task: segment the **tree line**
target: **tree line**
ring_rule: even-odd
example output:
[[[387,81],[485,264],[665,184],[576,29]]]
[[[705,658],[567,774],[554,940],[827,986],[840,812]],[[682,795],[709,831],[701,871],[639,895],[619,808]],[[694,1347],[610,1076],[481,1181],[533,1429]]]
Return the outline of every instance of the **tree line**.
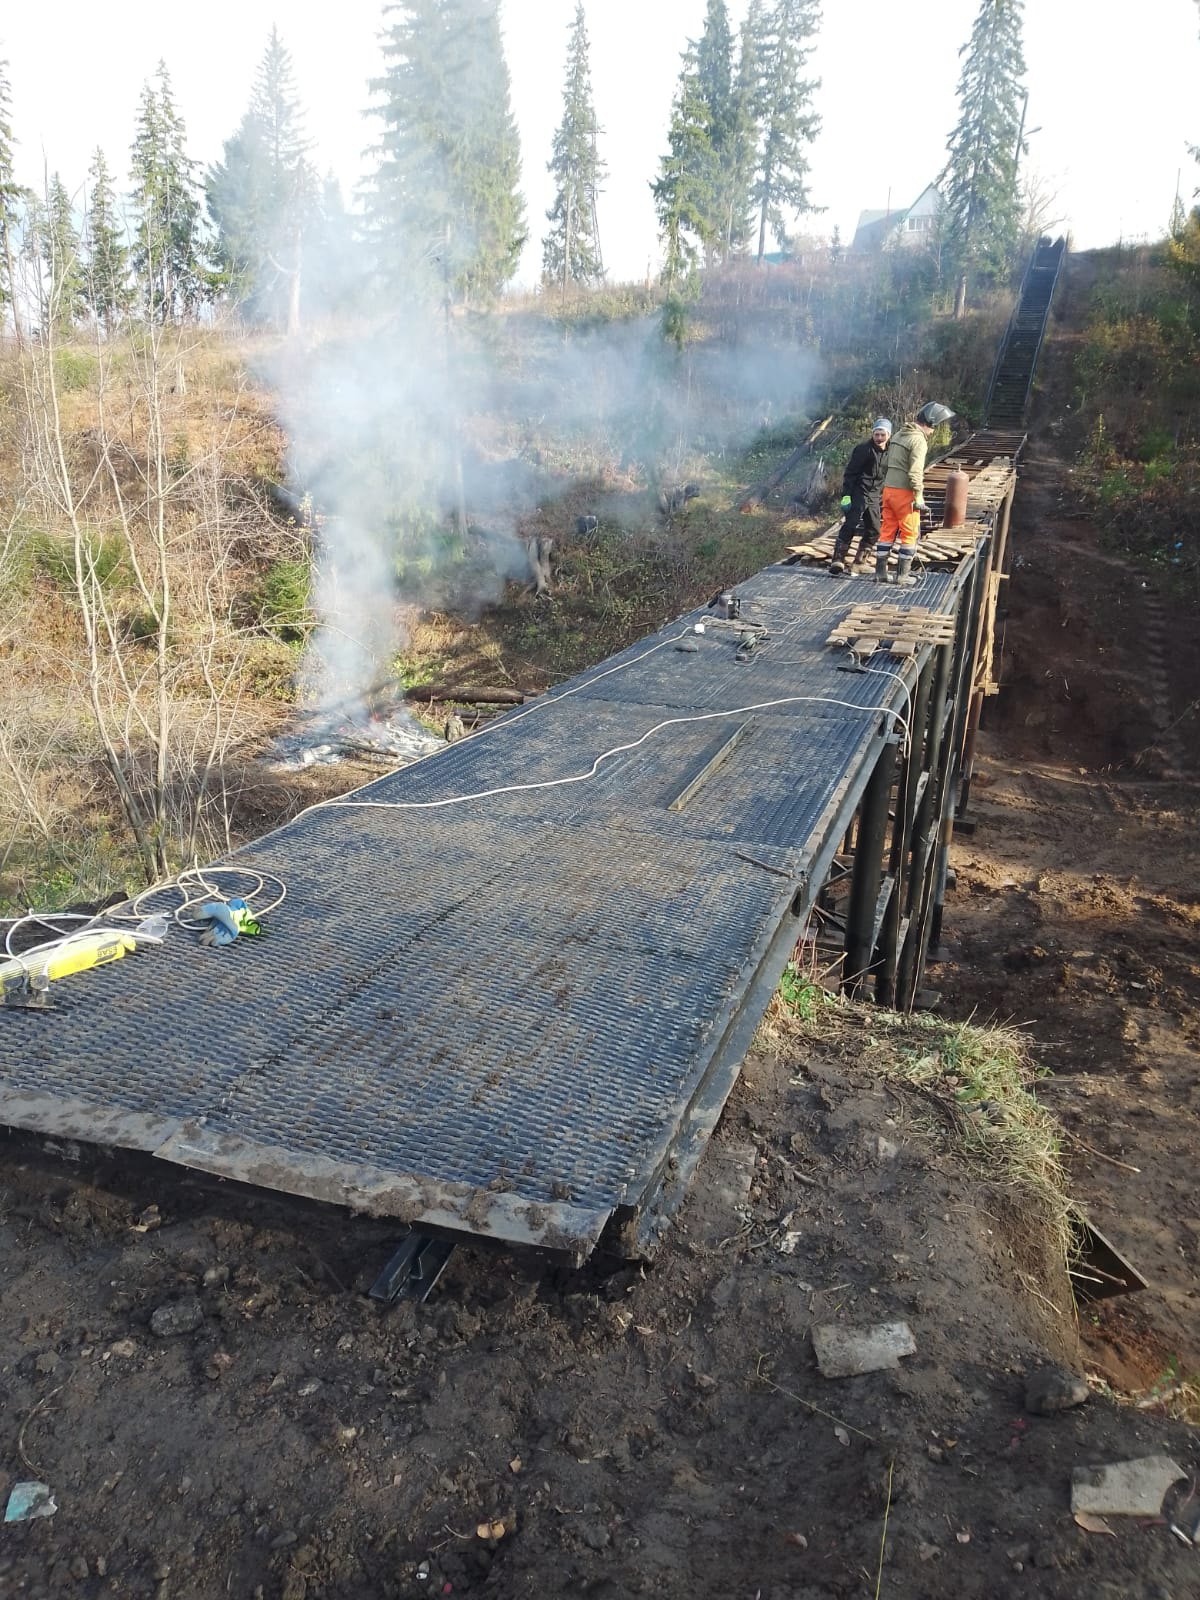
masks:
[[[486,303],[513,279],[529,233],[520,186],[520,153],[496,0],[399,0],[384,10],[384,72],[373,82],[374,166],[353,215],[332,177],[318,177],[288,51],[273,28],[246,109],[217,161],[203,173],[192,158],[165,63],[143,90],[136,115],[125,206],[101,149],[95,152],[80,205],[56,172],[38,197],[16,184],[8,73],[0,61],[0,307],[16,324],[19,284],[43,328],[92,319],[107,330],[131,311],[158,322],[186,320],[211,304],[230,306],[252,323],[295,330],[304,311],[336,309],[374,290],[384,301],[416,292],[447,303]],[[819,0],[752,0],[735,37],[726,0],[707,0],[703,29],[683,50],[664,151],[651,186],[664,253],[663,282],[672,293],[695,288],[699,272],[742,257],[762,262],[772,241],[787,250],[790,226],[811,210],[809,151],[820,126],[808,64],[822,24]],[[1010,265],[1019,234],[1018,168],[1023,146],[1022,0],[981,0],[958,87],[960,118],[948,141],[940,254],[965,295],[968,278],[993,276]],[[593,96],[585,8],[579,0],[568,34],[561,112],[548,165],[555,187],[542,244],[543,282],[563,287],[596,285],[604,276],[599,203],[606,172]]]

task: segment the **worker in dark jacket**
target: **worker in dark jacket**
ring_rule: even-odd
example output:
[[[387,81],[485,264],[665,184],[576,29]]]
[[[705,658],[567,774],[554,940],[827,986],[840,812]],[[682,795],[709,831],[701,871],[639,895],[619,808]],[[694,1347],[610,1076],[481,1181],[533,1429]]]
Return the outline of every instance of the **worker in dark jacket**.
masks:
[[[857,558],[860,564],[868,559],[880,535],[882,487],[887,465],[892,425],[888,418],[876,418],[870,437],[856,446],[845,469],[841,504],[845,520],[837,536],[829,570],[832,576],[847,576],[848,556],[855,533],[862,529]]]

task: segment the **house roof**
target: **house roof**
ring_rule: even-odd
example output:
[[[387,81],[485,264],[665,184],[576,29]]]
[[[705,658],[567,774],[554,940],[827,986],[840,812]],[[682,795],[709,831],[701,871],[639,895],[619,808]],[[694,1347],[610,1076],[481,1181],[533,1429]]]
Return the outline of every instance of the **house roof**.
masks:
[[[851,249],[871,249],[881,246],[894,229],[898,228],[911,213],[927,214],[941,203],[942,197],[936,183],[929,183],[909,207],[890,210],[865,210],[860,213]],[[926,203],[931,196],[937,204],[931,205]]]

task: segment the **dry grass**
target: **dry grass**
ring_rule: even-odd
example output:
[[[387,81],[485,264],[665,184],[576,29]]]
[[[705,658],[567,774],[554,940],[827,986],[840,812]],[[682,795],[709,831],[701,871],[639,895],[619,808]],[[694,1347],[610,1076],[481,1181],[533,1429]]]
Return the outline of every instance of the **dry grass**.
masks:
[[[882,1013],[880,1033],[866,1059],[885,1077],[935,1097],[953,1111],[956,1143],[965,1159],[990,1183],[1013,1187],[1032,1200],[1054,1238],[1056,1255],[1067,1261],[1073,1248],[1069,1197],[1061,1154],[1061,1133],[1057,1120],[1037,1099],[1033,1087],[1044,1073],[1033,1060],[1028,1037],[1017,1028],[946,1022],[923,1013],[904,1018]]]
[[[876,1081],[887,1081],[911,1096],[910,1112],[914,1124],[939,1137],[994,1189],[1011,1190],[1022,1212],[1040,1219],[1053,1259],[1066,1263],[1072,1254],[1071,1203],[1061,1156],[1061,1131],[1055,1117],[1039,1103],[1033,1089],[1042,1072],[1034,1062],[1027,1036],[1016,1028],[949,1022],[927,1014],[904,1015],[849,1001],[822,988],[819,973],[802,963],[790,965],[759,1030],[763,1042],[775,1050],[786,1047],[801,1055],[806,1047],[849,1033],[848,1044],[858,1062]]]

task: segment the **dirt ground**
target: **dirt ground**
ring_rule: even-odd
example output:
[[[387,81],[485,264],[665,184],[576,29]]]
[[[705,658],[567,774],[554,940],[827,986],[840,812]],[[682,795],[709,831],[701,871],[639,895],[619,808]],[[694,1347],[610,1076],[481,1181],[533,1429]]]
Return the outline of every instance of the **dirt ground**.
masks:
[[[1018,1196],[965,1170],[925,1096],[883,1084],[859,1062],[877,1026],[869,1012],[837,1007],[798,1036],[759,1041],[656,1268],[570,1275],[504,1256],[458,1251],[430,1302],[384,1309],[364,1294],[395,1240],[382,1226],[112,1158],[11,1137],[3,1144],[0,1493],[31,1476],[51,1484],[60,1508],[52,1518],[0,1530],[0,1591],[6,1595],[414,1600],[428,1595],[744,1597],[748,1600],[1029,1596],[1178,1599],[1200,1592],[1200,1550],[1185,1549],[1163,1524],[1122,1526],[1114,1538],[1081,1530],[1068,1511],[1072,1467],[1168,1451],[1193,1481],[1200,1472],[1200,1435],[1096,1394],[1082,1408],[1046,1418],[1024,1414],[1023,1378],[1049,1357],[1072,1366],[1078,1353],[1062,1267],[1030,1245],[1039,1236]],[[906,1320],[917,1348],[895,1371],[828,1381],[815,1368],[811,1327]],[[185,1307],[190,1330],[159,1338],[150,1319],[165,1304]]]
[[[1026,1022],[1052,1076],[1039,1093],[1064,1122],[1072,1185],[1095,1222],[1151,1282],[1150,1293],[1110,1304],[1083,1328],[1090,1362],[1123,1389],[1140,1390],[1200,1372],[1200,1203],[1196,1190],[1196,1116],[1200,1106],[1200,875],[1196,806],[1200,783],[1198,632],[1194,616],[1178,614],[1169,590],[1125,567],[1101,549],[1096,526],[1075,512],[1069,471],[1035,443],[1022,473],[1013,526],[1015,560],[1005,631],[1004,688],[984,723],[983,756],[970,810],[977,830],[957,843],[958,888],[947,914],[949,961],[934,972],[951,1014]]]

